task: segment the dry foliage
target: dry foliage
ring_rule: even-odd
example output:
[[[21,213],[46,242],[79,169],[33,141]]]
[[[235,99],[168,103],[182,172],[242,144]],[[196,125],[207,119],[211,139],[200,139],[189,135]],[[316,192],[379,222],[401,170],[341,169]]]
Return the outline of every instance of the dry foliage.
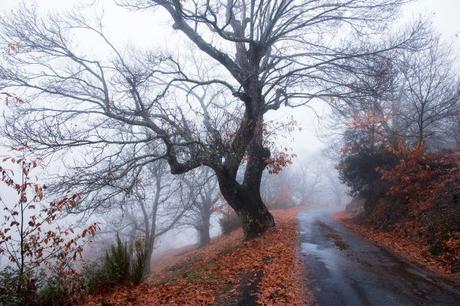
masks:
[[[30,264],[32,269],[43,264],[56,264],[56,259],[62,266],[66,265],[69,259],[75,260],[80,256],[82,249],[81,240],[87,236],[94,236],[97,229],[97,224],[93,224],[76,234],[71,226],[63,226],[56,222],[63,215],[66,208],[76,206],[79,199],[77,194],[69,195],[53,201],[48,204],[43,203],[46,186],[41,185],[33,172],[39,165],[39,160],[28,160],[23,153],[18,157],[12,153],[25,151],[25,147],[11,149],[11,156],[4,156],[0,163],[0,185],[12,190],[12,195],[4,199],[0,196],[0,202],[3,212],[3,219],[0,223],[0,255],[6,253],[7,258],[18,267]]]
[[[447,153],[431,153],[426,150],[424,145],[407,146],[402,140],[395,145],[386,147],[387,153],[395,159],[395,164],[391,167],[376,169],[381,176],[368,193],[376,195],[367,199],[368,203],[372,203],[372,208],[363,214],[364,228],[357,228],[361,232],[368,231],[371,239],[377,241],[382,241],[391,248],[425,265],[432,266],[439,270],[450,273],[460,273],[460,211],[459,207],[460,195],[460,161],[459,152]],[[375,189],[379,186],[385,186],[381,194]]]
[[[413,148],[405,146],[401,141],[397,146],[389,147],[390,152],[395,155],[399,162],[396,166],[389,170],[381,170],[382,178],[392,185],[387,195],[399,198],[408,203],[412,214],[418,214],[431,207],[437,200],[441,196],[450,189],[448,188],[455,184],[460,176],[460,169],[452,155],[438,155],[426,153],[425,145],[414,146]]]
[[[392,152],[398,157],[399,163],[390,171],[382,171],[383,179],[391,183],[388,202],[395,198],[403,205],[407,206],[407,215],[393,229],[402,240],[417,241],[428,261],[432,256],[435,262],[445,270],[452,272],[460,272],[460,227],[458,223],[460,219],[459,199],[460,195],[460,170],[458,153],[444,154],[430,154],[425,151],[423,146],[408,149],[401,145]]]
[[[97,229],[97,224],[92,224],[86,228],[78,230],[71,224],[62,220],[66,209],[78,205],[79,199],[78,194],[68,195],[47,203],[45,196],[46,186],[40,184],[35,172],[40,165],[40,161],[28,158],[26,154],[27,147],[19,147],[10,149],[9,155],[1,158],[0,163],[0,208],[2,212],[0,222],[0,256],[6,259],[8,264],[1,267],[2,280],[0,286],[0,304],[5,301],[10,305],[50,305],[50,299],[61,305],[71,305],[78,299],[82,290],[79,276],[74,267],[74,262],[80,258],[83,246],[87,239],[94,236]],[[53,289],[55,294],[51,296]]]
[[[311,305],[311,298],[304,293],[302,285],[304,282],[300,279],[302,268],[297,254],[298,236],[295,216],[299,213],[299,208],[282,211],[275,211],[274,213],[278,226],[270,230],[262,236],[249,241],[243,241],[243,234],[241,230],[236,231],[227,236],[219,238],[211,243],[208,247],[184,254],[175,264],[168,266],[160,273],[153,275],[151,283],[133,287],[125,287],[103,295],[88,297],[85,305],[129,305],[234,305],[242,302],[263,305]]]

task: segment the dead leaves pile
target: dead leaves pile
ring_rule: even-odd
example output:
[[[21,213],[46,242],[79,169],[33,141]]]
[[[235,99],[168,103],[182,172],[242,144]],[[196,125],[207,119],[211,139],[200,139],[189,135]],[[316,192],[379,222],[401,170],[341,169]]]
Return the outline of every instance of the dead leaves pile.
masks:
[[[312,305],[311,296],[304,291],[303,268],[298,255],[298,237],[296,216],[301,209],[290,209],[282,211],[273,211],[277,225],[262,236],[249,241],[243,241],[243,235],[241,230],[233,232],[231,235],[219,238],[206,248],[190,252],[182,257],[178,262],[165,268],[161,273],[153,276],[151,282],[137,286],[119,288],[103,295],[88,297],[85,306],[106,305],[233,305],[244,302],[254,305]]]

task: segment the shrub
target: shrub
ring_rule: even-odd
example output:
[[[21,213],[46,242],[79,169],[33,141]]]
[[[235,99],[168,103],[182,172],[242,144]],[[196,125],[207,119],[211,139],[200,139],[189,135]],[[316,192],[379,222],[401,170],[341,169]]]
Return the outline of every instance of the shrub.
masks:
[[[373,194],[384,194],[387,190],[386,186],[384,186],[381,173],[379,169],[392,169],[395,165],[397,160],[395,155],[385,147],[382,147],[372,150],[365,148],[351,154],[342,156],[342,158],[338,166],[339,173],[341,181],[349,187],[351,195],[367,198]]]
[[[144,241],[138,241],[136,244],[135,255],[131,258],[126,244],[117,235],[116,242],[106,253],[104,257],[88,265],[83,268],[83,275],[85,291],[90,294],[106,291],[106,290],[115,286],[122,285],[130,282],[138,285],[143,279],[144,273],[145,257],[148,256]]]
[[[19,277],[19,273],[11,267],[7,267],[0,272],[0,305],[4,306],[8,306],[25,305],[27,300],[33,300],[36,292],[34,284],[29,274],[25,275],[22,282],[24,284],[29,284],[29,286],[22,286],[21,290],[18,290]]]
[[[47,278],[45,283],[41,287],[41,289],[37,292],[36,301],[36,305],[45,306],[68,306],[77,305],[84,291],[83,290],[81,275],[74,273],[66,273],[64,274],[55,274]]]
[[[23,275],[22,280],[19,280],[20,273],[9,267],[0,272],[0,305],[5,306],[67,306],[76,305],[80,299],[83,291],[80,275],[76,273],[67,271],[60,273],[53,271],[46,271],[37,269],[32,272],[29,272]],[[22,282],[22,287],[18,289],[18,282]]]
[[[134,284],[138,284],[142,281],[144,274],[145,268],[146,258],[148,254],[147,253],[146,243],[143,241],[138,241],[135,245],[136,252],[131,265],[131,280]]]
[[[117,234],[116,240],[116,244],[112,246],[110,250],[106,252],[104,264],[104,268],[107,272],[109,279],[107,279],[115,284],[121,284],[129,280],[130,272],[130,257],[128,251],[127,245],[121,241],[120,237]]]
[[[242,226],[241,222],[238,216],[234,213],[227,213],[222,216],[219,220],[220,228],[221,226],[222,233],[226,235],[239,228]]]
[[[103,291],[107,286],[107,281],[108,277],[106,271],[103,267],[101,260],[85,265],[82,270],[82,274],[85,292],[89,294],[94,294]]]

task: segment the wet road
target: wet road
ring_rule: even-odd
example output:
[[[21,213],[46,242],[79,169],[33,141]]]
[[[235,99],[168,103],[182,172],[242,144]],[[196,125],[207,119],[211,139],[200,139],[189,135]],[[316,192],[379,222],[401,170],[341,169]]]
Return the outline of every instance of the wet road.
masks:
[[[314,295],[318,305],[333,306],[345,305],[349,306],[370,305],[388,306],[397,305],[460,305],[460,291],[435,275],[401,259],[374,245],[330,217],[330,211],[324,210],[306,210],[299,215],[301,250],[306,267],[311,289]]]

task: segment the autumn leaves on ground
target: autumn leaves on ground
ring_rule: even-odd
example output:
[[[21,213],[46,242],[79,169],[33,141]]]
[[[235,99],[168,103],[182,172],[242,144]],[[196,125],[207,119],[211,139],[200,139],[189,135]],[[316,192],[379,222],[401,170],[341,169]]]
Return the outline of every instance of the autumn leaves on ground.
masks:
[[[460,151],[437,153],[428,152],[424,146],[409,148],[400,143],[397,147],[369,155],[344,159],[341,165],[341,171],[350,186],[358,187],[359,194],[347,208],[349,213],[355,216],[354,220],[343,214],[336,214],[335,217],[366,238],[400,256],[421,266],[442,274],[460,284]],[[378,174],[367,180],[363,179],[364,175],[356,175],[355,168],[361,168],[361,174],[364,168]],[[379,154],[380,158],[374,158]]]
[[[271,229],[264,235],[249,241],[244,241],[242,230],[237,230],[226,236],[222,236],[213,241],[209,246],[177,256],[176,260],[167,259],[167,264],[151,276],[148,281],[138,286],[116,288],[107,293],[87,297],[86,306],[99,305],[309,305],[312,299],[303,287],[306,282],[303,278],[303,268],[298,255],[298,233],[296,216],[302,208],[273,211],[278,226]]]

